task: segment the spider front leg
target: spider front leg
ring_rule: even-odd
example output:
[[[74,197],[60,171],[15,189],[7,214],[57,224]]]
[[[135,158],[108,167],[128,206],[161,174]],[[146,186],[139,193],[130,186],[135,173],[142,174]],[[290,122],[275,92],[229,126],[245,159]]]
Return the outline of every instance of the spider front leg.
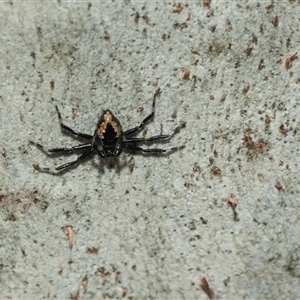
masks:
[[[155,106],[156,98],[160,93],[160,89],[158,88],[155,93],[153,97],[152,107],[152,111],[141,123],[141,124],[135,127],[124,132],[124,136],[130,135],[139,130],[143,128],[148,121],[154,117],[155,111]]]
[[[181,128],[185,127],[186,123],[187,122],[183,122],[183,123],[175,128],[170,134],[164,135],[158,135],[147,138],[134,138],[127,140],[124,141],[125,144],[127,149],[138,151],[145,153],[160,153],[171,152],[176,151],[185,147],[186,146],[178,146],[166,149],[155,148],[145,149],[136,145],[137,143],[144,142],[148,142],[158,140],[168,139],[178,132]]]
[[[62,128],[68,131],[74,135],[85,139],[92,139],[93,137],[93,136],[86,134],[78,132],[77,132],[68,126],[64,124],[63,124],[62,120],[61,115],[57,106],[55,104],[55,106],[58,116],[61,128]]]

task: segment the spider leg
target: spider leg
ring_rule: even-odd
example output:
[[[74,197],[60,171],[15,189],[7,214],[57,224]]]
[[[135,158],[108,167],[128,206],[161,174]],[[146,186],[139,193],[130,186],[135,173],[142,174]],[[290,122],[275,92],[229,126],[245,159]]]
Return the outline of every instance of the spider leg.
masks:
[[[145,118],[144,119],[139,125],[124,132],[124,136],[130,135],[139,130],[143,128],[148,121],[154,117],[155,111],[155,104],[156,98],[159,94],[160,93],[160,89],[157,89],[153,97],[152,110],[152,112]]]
[[[76,164],[85,158],[93,153],[94,149],[95,148],[90,147],[87,151],[83,152],[76,160],[66,163],[55,168],[56,171],[60,171],[69,167]],[[56,172],[52,172],[50,168],[43,168],[42,171],[50,173],[54,173]]]
[[[178,133],[181,128],[185,127],[186,123],[187,122],[183,122],[183,123],[176,127],[170,134],[162,135],[158,135],[147,138],[133,138],[126,140],[125,139],[125,143],[130,143],[147,142],[157,140],[168,139],[172,138],[176,133]]]
[[[155,148],[145,149],[135,145],[129,144],[127,145],[127,149],[128,149],[145,153],[163,153],[176,151],[185,147],[186,146],[179,146],[166,149]]]
[[[57,106],[55,104],[55,106],[58,116],[61,128],[62,128],[68,131],[74,135],[85,139],[92,139],[93,137],[93,136],[86,134],[74,131],[73,129],[68,126],[64,124],[63,124],[61,115]]]
[[[92,144],[90,143],[86,144],[82,144],[75,146],[74,146],[70,148],[62,147],[64,148],[57,148],[45,149],[44,146],[38,143],[31,141],[29,141],[29,143],[34,145],[38,148],[44,152],[49,153],[64,152],[71,153],[75,151],[82,150],[86,149],[91,148]]]

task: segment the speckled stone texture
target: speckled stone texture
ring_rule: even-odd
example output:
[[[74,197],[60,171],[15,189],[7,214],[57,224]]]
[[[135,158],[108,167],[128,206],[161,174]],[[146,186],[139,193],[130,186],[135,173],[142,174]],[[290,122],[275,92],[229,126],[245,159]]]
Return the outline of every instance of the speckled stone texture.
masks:
[[[299,1],[201,1],[176,2],[162,1],[134,1],[68,2],[63,1],[5,2],[0,5],[0,287],[0,299],[207,299],[213,295],[215,299],[296,299],[300,296],[299,137],[299,82],[300,8]],[[162,92],[156,103],[156,117],[137,136],[148,136],[170,132],[183,121],[187,121],[186,126],[168,142],[148,144],[166,148],[186,144],[184,149],[167,155],[153,156],[125,152],[118,161],[104,160],[97,156],[58,176],[38,172],[40,167],[54,167],[76,158],[77,154],[48,156],[27,142],[32,140],[48,147],[72,146],[83,142],[61,131],[55,109],[57,104],[65,124],[79,131],[92,134],[103,109],[111,109],[126,129],[139,124],[151,111],[152,97],[159,86]],[[204,288],[204,277],[210,288]]]

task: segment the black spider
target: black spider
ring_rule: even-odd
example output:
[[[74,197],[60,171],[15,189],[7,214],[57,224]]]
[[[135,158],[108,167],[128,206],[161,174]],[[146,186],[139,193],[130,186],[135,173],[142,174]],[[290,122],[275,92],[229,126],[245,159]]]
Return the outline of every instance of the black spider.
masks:
[[[75,131],[63,123],[60,113],[57,106],[55,105],[61,128],[70,132],[76,136],[90,141],[89,142],[68,148],[54,148],[46,150],[41,144],[30,141],[30,143],[35,145],[40,149],[49,153],[64,152],[71,153],[79,150],[83,150],[83,153],[74,161],[69,162],[55,168],[58,171],[62,170],[76,164],[83,159],[90,155],[95,151],[103,158],[110,157],[116,157],[120,155],[124,149],[126,149],[148,153],[161,153],[169,151],[174,151],[184,147],[185,146],[176,147],[165,149],[154,148],[146,149],[140,147],[136,144],[143,142],[148,142],[156,140],[168,139],[178,132],[180,128],[184,127],[186,123],[185,122],[178,126],[169,134],[164,135],[162,134],[146,138],[131,138],[130,136],[144,127],[147,122],[154,117],[156,96],[160,93],[159,88],[153,96],[152,112],[142,121],[140,125],[128,130],[124,132],[120,123],[110,110],[105,110],[99,120],[95,131],[93,135],[86,134]],[[42,171],[50,172],[50,168],[45,168]]]

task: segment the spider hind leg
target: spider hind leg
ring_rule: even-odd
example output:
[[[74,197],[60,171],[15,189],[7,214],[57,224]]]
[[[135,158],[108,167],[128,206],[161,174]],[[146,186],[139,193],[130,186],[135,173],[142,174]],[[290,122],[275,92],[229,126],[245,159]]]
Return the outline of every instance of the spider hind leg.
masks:
[[[42,151],[47,154],[58,153],[58,152],[67,153],[72,153],[75,151],[85,150],[86,149],[91,148],[92,144],[90,143],[85,144],[81,144],[74,146],[70,148],[64,147],[60,148],[56,148],[44,149],[46,148],[42,145],[38,143],[31,141],[28,142],[33,145],[34,145]]]
[[[145,153],[167,153],[176,151],[184,148],[185,147],[184,145],[180,146],[173,147],[165,149],[157,148],[147,148],[147,149],[134,145],[128,145],[127,148],[131,150],[140,152]]]

